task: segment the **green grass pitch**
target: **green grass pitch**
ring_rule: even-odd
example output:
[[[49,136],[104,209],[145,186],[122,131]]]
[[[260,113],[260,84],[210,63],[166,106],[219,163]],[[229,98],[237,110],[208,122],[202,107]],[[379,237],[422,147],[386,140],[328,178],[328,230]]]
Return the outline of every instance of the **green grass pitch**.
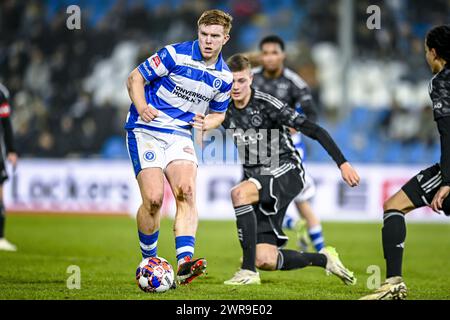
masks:
[[[140,259],[135,220],[125,217],[27,216],[16,215],[7,217],[7,236],[20,248],[17,253],[0,252],[0,299],[168,299],[172,300],[201,299],[225,300],[230,299],[356,299],[370,291],[365,287],[369,276],[366,268],[370,265],[379,265],[384,278],[384,262],[380,245],[381,233],[379,224],[324,223],[324,233],[327,243],[336,247],[343,261],[358,277],[357,286],[346,287],[335,276],[326,276],[321,268],[313,268],[284,272],[261,272],[262,286],[231,287],[223,285],[223,281],[231,277],[239,266],[240,250],[234,221],[201,221],[197,232],[196,256],[208,258],[208,274],[195,280],[191,285],[181,287],[162,294],[147,294],[139,290],[133,277]],[[404,277],[409,289],[409,299],[450,299],[450,224],[409,224],[404,263]],[[171,220],[164,219],[161,228],[158,254],[175,264],[175,252]],[[81,271],[81,288],[69,290],[65,284],[70,275],[66,269],[71,265],[78,265]],[[295,235],[288,231],[290,238],[289,248],[295,248]]]

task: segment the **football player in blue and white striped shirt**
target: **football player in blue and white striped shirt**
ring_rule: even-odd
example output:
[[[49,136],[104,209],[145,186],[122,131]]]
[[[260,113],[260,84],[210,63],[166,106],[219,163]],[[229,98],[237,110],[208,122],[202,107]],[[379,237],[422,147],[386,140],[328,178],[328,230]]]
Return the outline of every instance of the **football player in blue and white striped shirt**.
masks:
[[[193,259],[198,216],[195,199],[196,195],[196,183],[197,161],[191,137],[191,128],[203,131],[217,128],[223,122],[229,101],[233,77],[222,57],[221,49],[229,41],[232,18],[229,14],[219,10],[210,10],[203,13],[198,21],[198,40],[165,46],[133,70],[128,78],[127,85],[129,95],[132,101],[125,125],[127,132],[127,146],[140,189],[143,202],[138,211],[137,220],[141,251],[144,258],[157,255],[157,245],[160,223],[160,210],[163,199],[165,175],[172,189],[177,205],[174,227],[176,250],[178,265],[177,279],[179,283],[186,284],[205,272],[206,259]]]

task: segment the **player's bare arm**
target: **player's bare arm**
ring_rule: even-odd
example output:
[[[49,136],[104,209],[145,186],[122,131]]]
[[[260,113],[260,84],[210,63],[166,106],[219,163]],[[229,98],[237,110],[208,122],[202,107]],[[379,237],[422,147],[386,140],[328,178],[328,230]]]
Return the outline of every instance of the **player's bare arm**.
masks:
[[[127,87],[130,98],[136,107],[139,114],[143,121],[147,122],[151,121],[158,116],[158,110],[148,105],[147,104],[144,91],[145,80],[136,67],[130,74],[127,80]]]

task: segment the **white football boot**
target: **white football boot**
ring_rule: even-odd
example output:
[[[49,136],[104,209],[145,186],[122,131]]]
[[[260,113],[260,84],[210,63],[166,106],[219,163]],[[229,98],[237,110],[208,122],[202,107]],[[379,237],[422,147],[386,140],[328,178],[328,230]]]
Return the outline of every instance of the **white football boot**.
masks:
[[[261,284],[260,278],[258,272],[254,272],[250,270],[240,269],[240,270],[236,272],[234,276],[230,279],[224,282],[225,285],[244,285]]]
[[[396,277],[392,277],[387,279],[373,294],[367,295],[358,300],[402,300],[406,299],[407,295],[407,287],[403,281],[402,277],[398,276]]]
[[[354,273],[347,269],[342,263],[339,258],[339,256],[334,247],[327,246],[319,251],[319,253],[323,254],[327,257],[327,261],[326,268],[327,274],[334,274],[339,278],[347,285],[355,285],[358,280],[354,277]]]
[[[0,250],[4,251],[8,251],[13,252],[17,251],[17,247],[9,242],[6,238],[1,238],[0,241]]]

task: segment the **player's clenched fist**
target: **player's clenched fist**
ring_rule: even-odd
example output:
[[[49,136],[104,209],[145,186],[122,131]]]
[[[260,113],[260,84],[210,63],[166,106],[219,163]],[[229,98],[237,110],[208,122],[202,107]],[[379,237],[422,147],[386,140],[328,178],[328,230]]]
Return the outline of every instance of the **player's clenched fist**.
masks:
[[[354,168],[347,162],[344,162],[340,167],[341,173],[344,180],[350,187],[354,187],[359,185],[360,179],[360,178],[358,174]]]
[[[158,110],[150,106],[146,106],[146,107],[142,109],[140,113],[139,112],[141,119],[145,122],[149,122],[156,118],[158,115]]]

